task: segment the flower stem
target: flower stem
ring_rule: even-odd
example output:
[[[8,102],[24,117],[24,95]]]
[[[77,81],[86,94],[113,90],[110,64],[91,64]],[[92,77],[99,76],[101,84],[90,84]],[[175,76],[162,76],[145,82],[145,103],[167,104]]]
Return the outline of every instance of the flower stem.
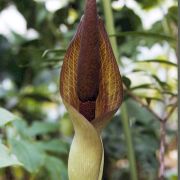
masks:
[[[115,28],[113,19],[113,15],[111,7],[111,3],[110,0],[102,0],[103,8],[104,6],[104,11],[106,22],[106,28],[108,33],[111,34],[115,34]],[[115,36],[111,37],[110,36],[110,40],[113,50],[116,60],[119,60],[119,56],[118,51],[117,41]]]
[[[122,121],[124,132],[125,137],[127,146],[128,156],[130,166],[131,180],[137,180],[137,173],[136,166],[135,155],[132,140],[131,131],[129,125],[129,120],[127,112],[127,109],[125,104],[124,103],[121,107],[121,113]],[[113,14],[111,6],[111,1],[109,0],[102,0],[103,4],[105,17],[106,21],[106,27],[109,34],[115,34],[115,28],[113,18]],[[112,36],[110,40],[116,59],[119,60],[118,48],[117,43],[115,35],[113,38]],[[122,64],[121,61],[120,63]]]
[[[129,124],[129,120],[127,112],[127,108],[124,102],[123,105],[121,107],[121,112],[123,128],[126,142],[128,154],[129,163],[130,167],[131,178],[132,180],[136,180],[138,179],[137,176],[136,163],[135,159],[135,155],[133,146],[131,133]]]

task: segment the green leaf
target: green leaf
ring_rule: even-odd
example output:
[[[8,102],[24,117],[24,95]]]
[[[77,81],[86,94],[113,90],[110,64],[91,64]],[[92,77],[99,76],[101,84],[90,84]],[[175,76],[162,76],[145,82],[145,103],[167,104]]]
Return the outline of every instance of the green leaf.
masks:
[[[69,150],[68,144],[67,143],[62,141],[63,140],[57,139],[53,139],[55,140],[47,141],[42,141],[37,143],[37,146],[44,151],[55,152],[55,153],[68,154]]]
[[[55,53],[58,54],[56,53],[61,54],[63,54],[67,51],[64,49],[47,49],[47,51],[46,49],[42,55],[43,59],[44,58],[51,53]]]
[[[140,89],[153,89],[155,88],[151,86],[154,84],[142,84],[137,86],[131,87],[131,90]]]
[[[57,123],[41,122],[38,122],[36,120],[28,130],[28,134],[31,136],[35,136],[40,134],[44,134],[54,132],[58,130],[59,130],[59,124]]]
[[[25,169],[32,173],[33,172],[37,172],[44,163],[45,158],[45,154],[37,147],[36,148],[36,144],[34,144],[29,141],[21,140],[12,139],[11,138],[10,143],[12,147],[12,151],[17,157],[20,162],[24,165]]]
[[[158,84],[162,87],[167,87],[169,85],[165,82],[161,81],[159,77],[155,75],[152,74],[150,77],[154,78]]]
[[[133,69],[132,72],[133,73],[145,72],[145,70],[143,69],[135,68],[137,69]]]
[[[2,144],[0,144],[0,168],[11,166],[20,165],[22,165],[18,160],[16,156],[14,154],[10,153],[9,149],[4,145]]]
[[[64,164],[61,160],[56,158],[52,156],[46,156],[45,168],[47,169],[51,177],[50,179],[53,180],[63,180],[68,179],[67,176],[67,172],[66,168],[67,169]]]
[[[18,118],[13,114],[5,109],[1,108],[0,109],[0,127],[1,127],[14,120]]]
[[[127,36],[131,36],[140,37],[145,38],[143,37],[148,38],[152,38],[160,40],[171,41],[175,41],[177,40],[172,37],[164,34],[160,34],[151,32],[147,32],[133,31],[129,31],[127,32],[118,32],[117,34],[113,34],[109,35],[110,37],[114,36],[118,37]]]
[[[157,97],[149,96],[139,95],[138,97],[146,99],[148,99],[161,102],[163,103],[164,102],[163,99]]]
[[[149,59],[151,60],[136,61],[134,62],[137,63],[159,63],[169,65],[176,67],[178,66],[178,65],[174,63],[167,60],[153,59]]]
[[[144,107],[140,106],[137,102],[131,99],[129,99],[125,102],[127,103],[128,114],[130,118],[135,118],[141,121],[146,124],[150,122],[152,119],[156,119],[157,118]]]
[[[122,80],[126,87],[129,88],[130,88],[131,84],[131,80],[125,76],[122,76]]]
[[[159,5],[161,1],[162,2],[164,0],[155,0],[151,1],[147,0],[136,0],[141,6],[143,9],[147,9],[148,10]]]
[[[21,98],[30,98],[35,100],[39,102],[45,102],[43,101],[48,102],[52,102],[52,99],[46,95],[42,93],[37,92],[33,92],[31,93],[27,93],[23,94]]]
[[[178,6],[171,6],[168,11],[167,18],[169,18],[175,22],[177,25],[178,21]]]
[[[178,94],[171,91],[165,91],[167,90],[161,92],[164,94],[166,94],[174,96],[178,96]]]

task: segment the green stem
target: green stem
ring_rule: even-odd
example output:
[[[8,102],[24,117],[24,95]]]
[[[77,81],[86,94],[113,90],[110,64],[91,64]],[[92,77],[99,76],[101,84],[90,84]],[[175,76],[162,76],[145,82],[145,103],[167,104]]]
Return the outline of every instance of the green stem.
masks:
[[[102,0],[103,4],[105,17],[106,21],[106,28],[109,34],[116,34],[114,23],[113,19],[113,15],[111,7],[111,3],[110,0]],[[115,57],[119,62],[119,56],[117,42],[116,37],[110,37],[110,41],[114,52]]]
[[[128,156],[130,166],[131,180],[138,180],[137,173],[135,157],[135,155],[132,140],[131,131],[129,125],[129,120],[126,106],[124,103],[121,107],[121,113],[122,121],[124,132],[125,137],[127,146]],[[106,25],[108,33],[110,34],[114,34],[115,32],[115,28],[113,19],[113,15],[111,5],[111,1],[109,0],[102,0],[103,4],[105,17],[106,21]],[[110,39],[111,43],[116,59],[118,59],[118,49],[117,44],[116,37],[113,37]]]
[[[138,179],[137,176],[136,163],[134,149],[132,141],[132,138],[129,124],[129,120],[127,110],[127,108],[124,102],[123,105],[121,107],[121,112],[123,128],[126,141],[127,148],[128,154],[129,163],[130,167],[131,177],[132,180],[136,180]]]

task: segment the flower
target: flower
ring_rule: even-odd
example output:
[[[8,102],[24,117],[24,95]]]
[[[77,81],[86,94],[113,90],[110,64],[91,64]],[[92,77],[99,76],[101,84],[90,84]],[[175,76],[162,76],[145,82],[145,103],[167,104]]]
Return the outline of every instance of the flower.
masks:
[[[77,31],[72,40],[66,52],[61,71],[60,78],[60,93],[63,101],[70,115],[75,131],[75,135],[70,150],[68,166],[68,174],[70,180],[80,180],[87,179],[92,180],[101,179],[103,167],[103,147],[100,135],[102,129],[112,117],[119,107],[122,101],[123,93],[122,82],[118,66],[116,62],[110,42],[102,20],[97,13],[96,4],[96,0],[87,0],[86,3],[85,12],[78,26]]]

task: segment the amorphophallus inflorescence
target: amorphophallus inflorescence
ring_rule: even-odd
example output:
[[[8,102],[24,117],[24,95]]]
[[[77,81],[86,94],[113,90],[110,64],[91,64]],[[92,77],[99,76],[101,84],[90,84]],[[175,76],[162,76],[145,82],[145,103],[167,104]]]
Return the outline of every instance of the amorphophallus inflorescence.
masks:
[[[70,180],[101,180],[103,168],[103,160],[104,156],[103,151],[103,146],[100,134],[103,128],[112,117],[119,107],[122,101],[123,91],[121,78],[118,66],[106,31],[102,20],[97,13],[96,0],[87,0],[86,2],[85,11],[78,26],[77,31],[70,44],[65,55],[60,76],[60,93],[63,101],[70,115],[71,120],[72,120],[75,132],[69,155],[68,166],[68,175]]]

